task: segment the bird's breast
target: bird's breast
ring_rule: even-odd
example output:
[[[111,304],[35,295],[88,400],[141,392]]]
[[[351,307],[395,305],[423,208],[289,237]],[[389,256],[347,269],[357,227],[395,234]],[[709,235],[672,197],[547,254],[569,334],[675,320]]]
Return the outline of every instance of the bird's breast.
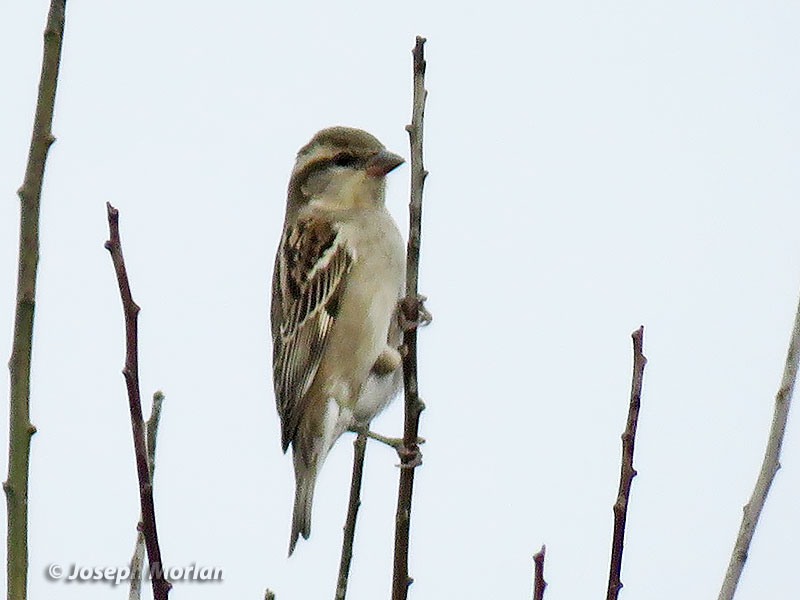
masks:
[[[354,247],[356,258],[349,273],[334,325],[331,330],[315,383],[322,395],[335,398],[343,407],[354,409],[375,362],[387,345],[390,329],[395,323],[395,311],[404,286],[404,255],[401,236],[392,221],[379,227],[348,223],[345,231]],[[379,404],[382,400],[372,400]]]

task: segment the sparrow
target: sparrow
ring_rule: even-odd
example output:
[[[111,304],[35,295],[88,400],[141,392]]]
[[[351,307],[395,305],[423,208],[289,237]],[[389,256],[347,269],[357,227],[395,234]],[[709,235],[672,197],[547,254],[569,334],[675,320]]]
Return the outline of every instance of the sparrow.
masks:
[[[358,129],[338,126],[321,130],[299,151],[289,182],[285,221],[274,267],[271,314],[273,349],[273,381],[284,454],[292,445],[296,487],[289,550],[290,557],[300,535],[309,538],[315,481],[321,467],[334,442],[347,430],[366,431],[369,423],[396,395],[402,383],[401,354],[402,332],[398,319],[398,303],[405,291],[405,252],[401,234],[385,206],[386,175],[405,161],[387,150],[373,135]]]

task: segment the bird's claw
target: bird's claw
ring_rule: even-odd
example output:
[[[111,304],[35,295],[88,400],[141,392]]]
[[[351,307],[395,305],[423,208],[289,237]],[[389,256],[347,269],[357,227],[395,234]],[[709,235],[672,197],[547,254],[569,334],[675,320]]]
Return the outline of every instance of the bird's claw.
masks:
[[[396,449],[401,461],[397,466],[402,469],[413,469],[422,464],[422,454],[418,446],[415,445],[411,448],[402,445]]]
[[[408,296],[399,301],[400,309],[398,312],[398,319],[400,327],[405,331],[409,331],[417,328],[426,326],[431,323],[433,318],[431,313],[425,308],[424,303],[427,299],[425,295],[418,294],[415,296]]]

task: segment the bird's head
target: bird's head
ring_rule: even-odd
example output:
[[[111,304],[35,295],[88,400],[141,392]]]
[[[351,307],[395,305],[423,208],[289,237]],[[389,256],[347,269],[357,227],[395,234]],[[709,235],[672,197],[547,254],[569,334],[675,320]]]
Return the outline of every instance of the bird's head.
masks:
[[[299,151],[289,184],[289,203],[299,205],[314,201],[329,209],[366,208],[384,201],[385,175],[404,162],[403,158],[388,151],[373,135],[359,129],[338,126],[321,130]]]

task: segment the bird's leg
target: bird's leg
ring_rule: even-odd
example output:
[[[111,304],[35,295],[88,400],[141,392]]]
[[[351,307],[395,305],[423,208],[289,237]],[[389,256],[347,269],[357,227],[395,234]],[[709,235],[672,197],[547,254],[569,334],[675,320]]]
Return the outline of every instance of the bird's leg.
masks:
[[[364,435],[369,438],[387,445],[393,448],[398,453],[401,463],[396,466],[403,468],[413,468],[422,464],[421,455],[418,445],[425,443],[425,439],[418,436],[417,443],[412,450],[405,446],[403,438],[395,438],[384,436],[369,430],[368,425],[356,424],[349,430],[357,434]]]
[[[418,294],[415,296],[409,296],[399,300],[398,320],[400,327],[405,331],[425,326],[431,323],[433,318],[431,313],[425,308],[424,303],[427,299],[424,295]]]
[[[384,436],[369,430],[367,430],[363,433],[369,438],[385,444],[393,448],[400,454],[404,444],[403,438],[395,438]],[[426,439],[419,437],[417,440],[417,444],[424,444]]]
[[[390,446],[395,449],[400,459],[400,464],[396,465],[401,468],[414,468],[422,464],[421,454],[418,445],[426,442],[424,438],[418,437],[417,442],[412,448],[408,448],[405,444],[403,438],[393,438],[384,436],[368,430],[364,433],[367,437]]]

